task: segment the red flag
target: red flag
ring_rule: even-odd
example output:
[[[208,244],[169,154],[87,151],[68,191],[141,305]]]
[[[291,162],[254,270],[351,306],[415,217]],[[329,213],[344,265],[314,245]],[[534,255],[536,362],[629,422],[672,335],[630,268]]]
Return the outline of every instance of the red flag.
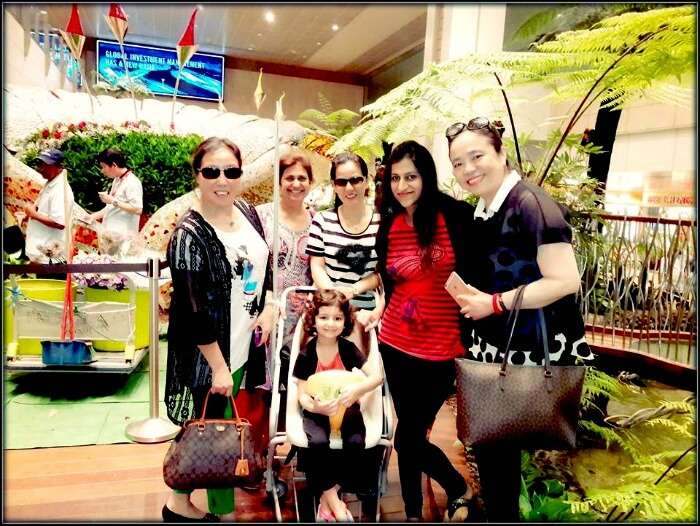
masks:
[[[113,3],[110,4],[110,8],[108,16],[110,17],[117,18],[127,21],[128,17],[122,7],[119,4]]]
[[[78,9],[77,5],[73,3],[70,19],[66,28],[66,32],[78,35],[85,36],[82,27]]]
[[[105,20],[113,33],[120,44],[123,44],[125,35],[128,29],[128,18],[126,14],[119,4],[113,4],[110,4],[109,14],[105,16]]]
[[[195,31],[194,20],[199,9],[195,8],[191,16],[188,24],[185,30],[178,43],[178,46],[191,46],[195,44],[194,39],[195,41],[194,29]]]

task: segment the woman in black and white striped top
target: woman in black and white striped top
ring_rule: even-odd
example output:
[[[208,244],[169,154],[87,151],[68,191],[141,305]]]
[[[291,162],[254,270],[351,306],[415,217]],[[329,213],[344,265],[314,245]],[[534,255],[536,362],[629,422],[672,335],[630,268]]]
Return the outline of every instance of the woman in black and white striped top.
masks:
[[[310,230],[307,247],[314,284],[319,288],[331,288],[339,290],[352,300],[352,304],[367,311],[358,315],[358,321],[366,326],[376,326],[381,311],[376,308],[373,292],[378,288],[379,280],[375,272],[377,261],[375,242],[381,216],[365,201],[368,190],[368,170],[363,158],[351,153],[341,153],[334,158],[331,166],[330,177],[334,184],[336,195],[335,208],[315,214]]]

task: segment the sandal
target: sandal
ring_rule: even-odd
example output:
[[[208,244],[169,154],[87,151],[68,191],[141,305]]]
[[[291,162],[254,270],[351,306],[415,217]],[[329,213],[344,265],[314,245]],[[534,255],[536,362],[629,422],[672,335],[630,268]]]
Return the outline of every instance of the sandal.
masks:
[[[475,521],[477,514],[476,499],[472,496],[468,496],[470,492],[469,490],[466,494],[456,499],[449,501],[445,513],[444,522],[471,522]]]

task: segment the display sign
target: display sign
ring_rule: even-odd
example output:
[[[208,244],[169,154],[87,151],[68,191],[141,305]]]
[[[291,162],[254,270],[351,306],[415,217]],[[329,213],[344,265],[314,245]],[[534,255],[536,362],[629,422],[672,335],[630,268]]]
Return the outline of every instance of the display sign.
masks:
[[[130,79],[141,83],[155,95],[172,96],[174,92],[178,74],[178,61],[175,49],[124,43],[124,47]],[[194,99],[213,101],[223,100],[224,72],[224,56],[202,53],[195,53],[182,70],[177,96]],[[96,50],[97,70],[101,79],[113,84],[126,77],[122,52],[117,42],[97,40]]]

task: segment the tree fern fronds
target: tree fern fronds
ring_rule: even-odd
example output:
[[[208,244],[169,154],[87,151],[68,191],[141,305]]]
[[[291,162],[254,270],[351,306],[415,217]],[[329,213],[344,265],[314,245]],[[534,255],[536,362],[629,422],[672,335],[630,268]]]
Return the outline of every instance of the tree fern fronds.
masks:
[[[328,99],[323,93],[319,92],[318,94],[319,104],[322,112],[326,114],[327,114],[333,111],[332,109],[332,105]]]

